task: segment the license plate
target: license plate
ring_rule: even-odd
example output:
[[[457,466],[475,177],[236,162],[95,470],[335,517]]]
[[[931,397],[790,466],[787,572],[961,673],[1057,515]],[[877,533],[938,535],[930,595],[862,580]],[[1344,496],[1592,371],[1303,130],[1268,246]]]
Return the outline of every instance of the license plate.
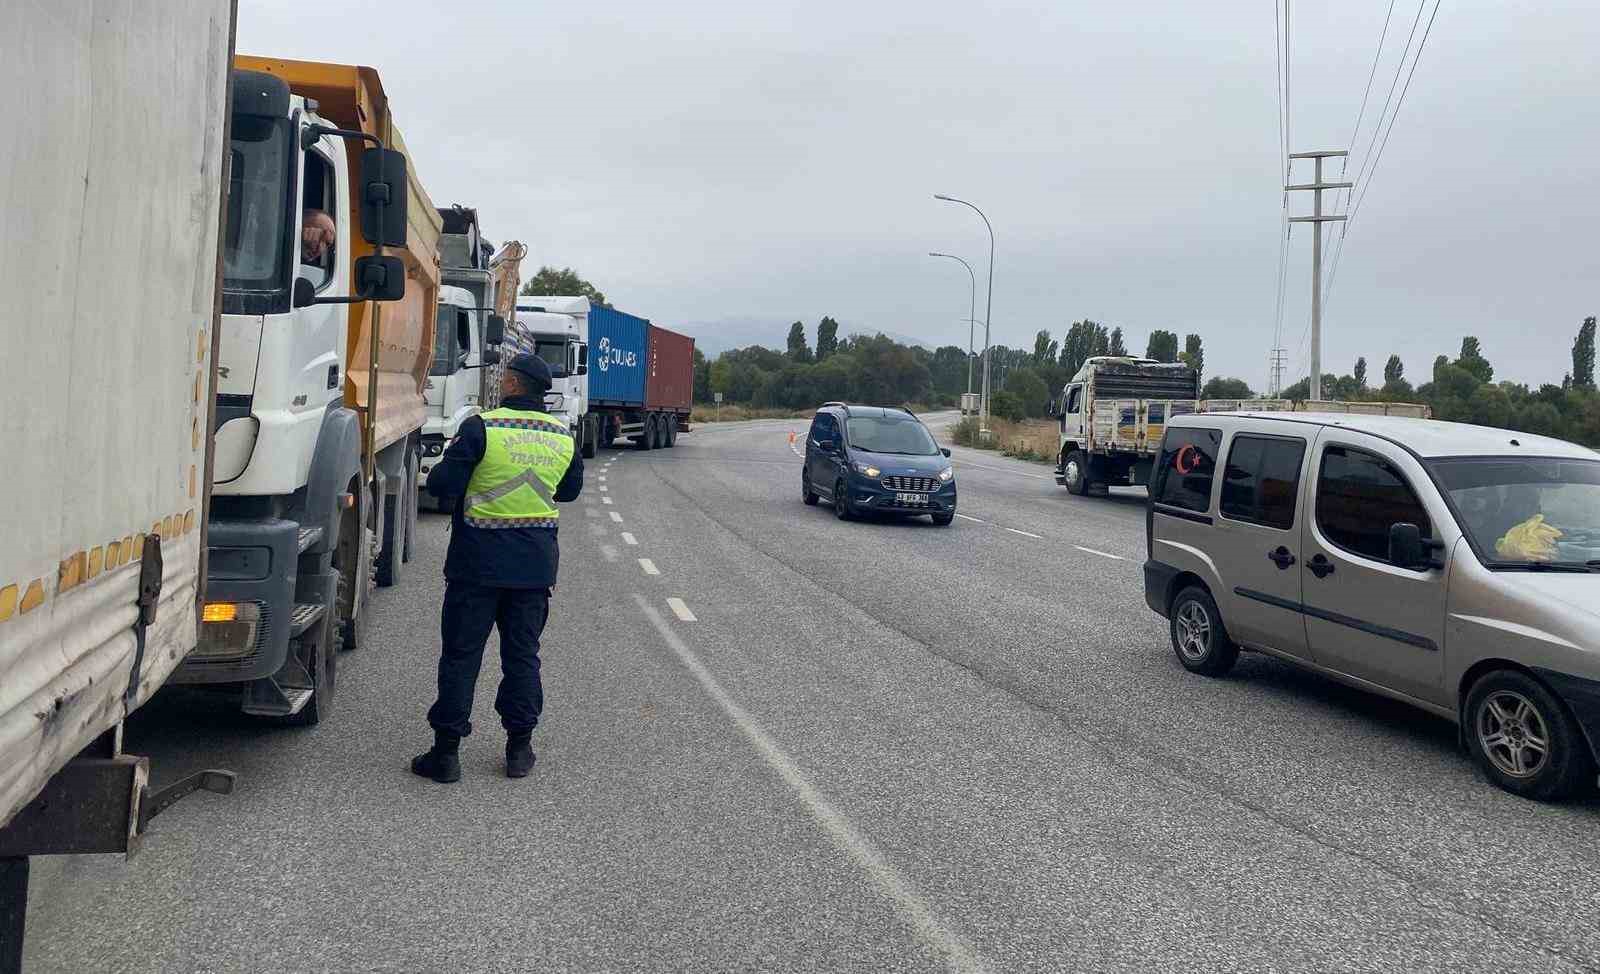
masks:
[[[903,506],[925,506],[929,503],[927,494],[914,493],[895,493],[895,499],[896,503]]]

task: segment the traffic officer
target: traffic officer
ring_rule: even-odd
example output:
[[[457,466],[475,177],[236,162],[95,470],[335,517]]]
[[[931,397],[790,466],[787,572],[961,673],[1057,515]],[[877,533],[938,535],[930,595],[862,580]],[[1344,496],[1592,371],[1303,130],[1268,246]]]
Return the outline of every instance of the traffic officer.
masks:
[[[575,500],[582,491],[583,466],[571,433],[561,421],[543,412],[543,396],[552,383],[548,365],[535,354],[519,354],[505,366],[501,382],[502,406],[465,421],[426,481],[430,493],[453,506],[452,532],[444,569],[447,585],[442,614],[442,648],[438,671],[438,697],[426,716],[435,734],[434,747],[412,760],[413,773],[444,783],[460,780],[459,741],[471,732],[470,714],[489,629],[499,625],[502,675],[495,705],[507,734],[506,772],[509,777],[526,777],[535,762],[530,737],[544,707],[538,648],[558,570],[557,503]]]

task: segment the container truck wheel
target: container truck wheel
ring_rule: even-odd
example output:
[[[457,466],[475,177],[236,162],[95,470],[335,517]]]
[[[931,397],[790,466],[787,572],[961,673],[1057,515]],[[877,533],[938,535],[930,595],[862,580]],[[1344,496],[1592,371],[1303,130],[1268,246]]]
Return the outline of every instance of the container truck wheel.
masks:
[[[312,695],[300,711],[281,719],[283,724],[293,726],[315,726],[331,715],[336,684],[337,659],[341,649],[341,628],[335,612],[324,612],[321,622],[290,646],[290,651],[296,654],[312,680]],[[338,587],[341,592],[344,587],[343,575],[334,570],[339,577]]]
[[[666,446],[669,448],[675,447],[678,431],[679,422],[676,414],[669,414],[664,417],[666,437]]]
[[[1087,455],[1081,450],[1075,450],[1066,457],[1063,463],[1063,472],[1064,484],[1072,494],[1082,496],[1087,493],[1089,485],[1089,463]]]
[[[580,419],[581,445],[580,452],[583,459],[594,458],[598,450],[599,439],[597,425],[588,418]]]
[[[654,448],[655,430],[654,418],[653,415],[647,415],[642,423],[641,434],[638,442],[640,450],[650,450]]]

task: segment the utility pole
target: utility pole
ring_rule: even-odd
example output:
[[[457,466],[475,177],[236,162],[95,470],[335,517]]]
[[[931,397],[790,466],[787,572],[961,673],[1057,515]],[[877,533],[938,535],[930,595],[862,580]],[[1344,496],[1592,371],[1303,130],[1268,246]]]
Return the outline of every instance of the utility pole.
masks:
[[[1321,400],[1321,319],[1322,289],[1321,259],[1322,251],[1321,223],[1340,222],[1348,218],[1343,215],[1323,215],[1322,194],[1324,190],[1350,188],[1354,184],[1349,182],[1323,183],[1323,159],[1331,157],[1344,157],[1349,154],[1343,150],[1324,150],[1290,154],[1289,160],[1310,158],[1315,161],[1315,178],[1311,184],[1285,184],[1284,191],[1312,191],[1314,199],[1313,215],[1308,217],[1289,217],[1289,223],[1304,222],[1313,223],[1313,263],[1311,317],[1311,373],[1309,383],[1309,400]]]

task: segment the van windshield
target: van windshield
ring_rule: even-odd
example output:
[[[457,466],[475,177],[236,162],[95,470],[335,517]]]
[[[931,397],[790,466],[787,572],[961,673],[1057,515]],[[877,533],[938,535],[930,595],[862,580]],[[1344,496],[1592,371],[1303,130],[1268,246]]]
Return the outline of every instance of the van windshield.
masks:
[[[1491,567],[1600,569],[1600,460],[1519,458],[1477,458],[1434,460],[1429,465],[1449,497],[1476,552]]]
[[[853,417],[848,418],[847,428],[850,445],[856,449],[874,453],[925,456],[939,453],[936,443],[924,427],[916,419],[896,417]]]

